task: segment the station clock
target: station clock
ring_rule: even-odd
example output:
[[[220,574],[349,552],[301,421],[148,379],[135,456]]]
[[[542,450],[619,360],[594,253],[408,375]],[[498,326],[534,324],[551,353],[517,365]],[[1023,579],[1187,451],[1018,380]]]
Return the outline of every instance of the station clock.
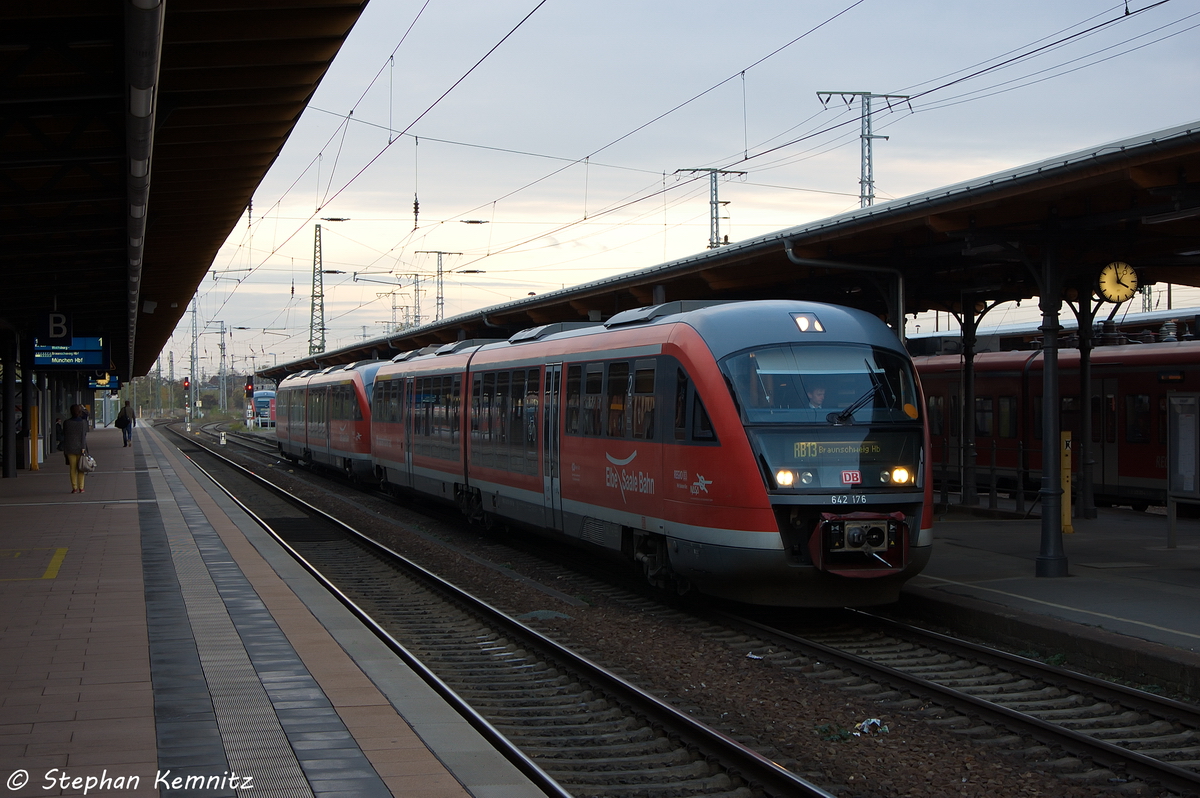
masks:
[[[1099,291],[1103,298],[1114,303],[1120,303],[1131,299],[1137,291],[1139,285],[1137,272],[1131,265],[1120,261],[1115,261],[1104,266],[1099,275],[1098,282]]]

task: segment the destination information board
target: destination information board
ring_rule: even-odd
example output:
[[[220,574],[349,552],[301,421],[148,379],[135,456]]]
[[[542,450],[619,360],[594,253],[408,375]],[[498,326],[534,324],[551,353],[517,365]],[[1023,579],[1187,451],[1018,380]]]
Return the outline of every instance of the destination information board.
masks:
[[[93,370],[106,371],[109,367],[107,347],[103,337],[72,337],[70,346],[43,346],[35,339],[34,346],[34,370],[54,369],[69,370]]]

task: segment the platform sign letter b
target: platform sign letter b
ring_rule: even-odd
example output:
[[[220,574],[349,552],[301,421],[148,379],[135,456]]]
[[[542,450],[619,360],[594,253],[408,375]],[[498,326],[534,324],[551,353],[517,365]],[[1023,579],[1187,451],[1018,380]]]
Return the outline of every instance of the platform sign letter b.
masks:
[[[41,318],[37,336],[41,345],[70,345],[72,338],[72,326],[70,314],[55,311],[45,313]]]

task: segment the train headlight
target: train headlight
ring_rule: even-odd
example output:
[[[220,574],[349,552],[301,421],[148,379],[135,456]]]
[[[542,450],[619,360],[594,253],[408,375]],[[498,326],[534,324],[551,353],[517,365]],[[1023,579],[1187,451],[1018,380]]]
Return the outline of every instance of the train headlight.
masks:
[[[908,484],[912,479],[912,474],[906,467],[898,467],[892,470],[891,475],[892,482],[898,484]]]
[[[808,312],[800,312],[791,314],[801,332],[806,333],[810,332],[823,333],[825,329],[815,314]]]
[[[782,469],[776,472],[775,477],[776,482],[779,487],[784,488],[792,487],[795,480],[795,475],[793,471]]]
[[[813,484],[814,476],[811,471],[802,471],[799,476],[802,484],[807,485]]]

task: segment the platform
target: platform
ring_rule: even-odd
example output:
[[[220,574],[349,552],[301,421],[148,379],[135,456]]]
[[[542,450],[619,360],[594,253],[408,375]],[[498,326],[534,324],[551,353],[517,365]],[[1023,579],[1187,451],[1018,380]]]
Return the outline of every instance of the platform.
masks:
[[[542,794],[236,507],[149,426],[136,428],[133,448],[122,447],[118,429],[92,431],[88,441],[99,466],[81,494],[73,494],[61,455],[0,484],[0,770],[11,796],[100,794],[157,795],[185,789],[188,796],[297,796],[533,798]]]
[[[1125,508],[1101,508],[1096,519],[1073,519],[1074,533],[1062,535],[1068,575],[1063,577],[1036,577],[1035,570],[1041,547],[1040,518],[986,518],[952,508],[935,516],[933,557],[923,573],[905,585],[900,606],[932,621],[953,621],[956,628],[975,628],[981,637],[1036,654],[1067,648],[1067,664],[1103,672],[1107,669],[1139,674],[1133,681],[1176,689],[1200,700],[1200,567],[1200,519],[1179,519],[1176,548],[1168,548],[1167,517],[1160,512],[1138,512]]]

